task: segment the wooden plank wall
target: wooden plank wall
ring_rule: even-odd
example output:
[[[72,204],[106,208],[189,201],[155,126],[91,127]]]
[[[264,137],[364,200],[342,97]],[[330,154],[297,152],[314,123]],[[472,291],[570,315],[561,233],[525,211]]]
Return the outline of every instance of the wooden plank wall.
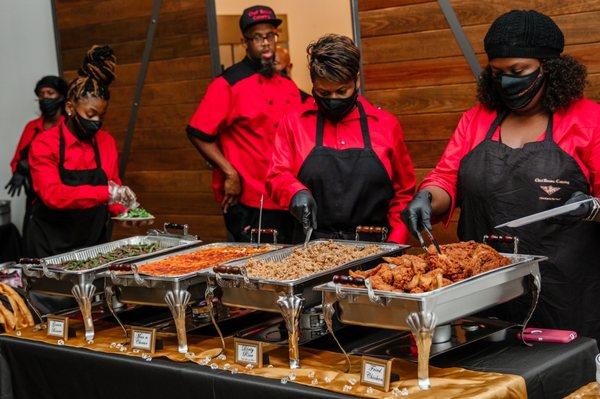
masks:
[[[141,204],[157,216],[157,227],[165,221],[190,224],[193,232],[208,241],[225,239],[225,232],[219,210],[210,190],[210,170],[188,141],[184,130],[211,77],[207,22],[204,1],[194,0],[167,0],[162,2],[147,75],[125,180],[138,195]],[[111,88],[111,102],[105,126],[116,138],[121,151],[125,137],[153,4],[153,0],[56,0],[57,18],[61,42],[61,54],[66,77],[73,78],[86,50],[93,44],[110,44],[118,57],[117,80]],[[126,236],[146,231],[116,228],[114,238]]]
[[[142,204],[158,216],[158,225],[167,220],[192,225],[192,230],[208,241],[225,239],[225,232],[219,210],[210,193],[210,172],[185,137],[184,129],[210,78],[210,63],[206,15],[203,2],[196,0],[163,1],[125,181],[138,193]],[[473,78],[436,1],[420,0],[359,0],[359,7],[364,63],[365,88],[369,99],[398,115],[405,130],[408,146],[416,166],[419,180],[435,165],[462,112],[474,104],[475,85]],[[87,48],[96,43],[109,43],[115,50],[119,62],[118,79],[113,85],[111,103],[106,125],[122,149],[153,0],[55,0],[61,41],[61,54],[66,76],[72,79]],[[453,0],[452,4],[481,62],[486,63],[482,41],[489,25],[498,15],[511,9],[536,9],[552,16],[565,33],[568,52],[587,64],[590,78],[587,96],[600,100],[600,59],[596,55],[600,50],[600,0],[488,0]],[[448,229],[435,231],[442,241],[455,241],[456,217]],[[115,236],[131,235],[138,231],[117,229]]]
[[[397,115],[405,131],[408,147],[416,167],[419,180],[436,164],[462,113],[475,104],[475,84],[472,74],[436,1],[416,0],[359,0],[359,15],[360,19],[366,95],[372,101]],[[597,55],[600,50],[600,0],[452,0],[451,4],[483,66],[487,61],[483,48],[483,39],[489,26],[497,16],[512,9],[535,9],[551,16],[564,32],[566,40],[566,52],[576,57],[587,65],[590,83],[586,95],[600,101],[600,59]],[[436,234],[441,241],[455,241],[456,215],[447,230],[436,225]]]

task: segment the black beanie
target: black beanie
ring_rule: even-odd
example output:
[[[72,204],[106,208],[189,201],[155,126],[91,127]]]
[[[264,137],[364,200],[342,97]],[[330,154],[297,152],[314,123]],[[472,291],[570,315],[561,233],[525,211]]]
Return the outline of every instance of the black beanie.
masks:
[[[49,75],[44,77],[38,81],[35,87],[34,93],[38,95],[40,89],[45,87],[49,87],[55,90],[64,98],[66,98],[67,94],[68,87],[66,81],[60,77],[56,76]]]
[[[533,10],[513,10],[498,17],[491,25],[484,39],[484,47],[489,59],[514,57],[543,59],[559,57],[564,48],[564,37],[562,31],[550,17]]]

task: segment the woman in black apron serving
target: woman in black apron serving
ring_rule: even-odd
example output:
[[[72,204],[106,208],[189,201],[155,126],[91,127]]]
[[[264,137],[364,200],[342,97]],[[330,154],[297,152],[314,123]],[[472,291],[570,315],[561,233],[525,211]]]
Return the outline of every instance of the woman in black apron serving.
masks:
[[[267,177],[267,190],[275,201],[289,210],[301,224],[294,241],[301,241],[308,229],[313,229],[312,238],[331,238],[354,239],[357,226],[385,227],[390,232],[388,240],[405,243],[408,239],[408,232],[400,217],[400,211],[412,197],[415,181],[413,166],[403,141],[403,134],[397,119],[390,114],[375,107],[358,95],[358,79],[360,52],[350,38],[338,35],[328,35],[309,45],[308,49],[314,101],[310,101],[282,118],[276,139],[273,161]],[[381,240],[381,234],[361,235],[364,239]]]
[[[430,227],[432,216],[449,217],[455,206],[461,208],[458,232],[459,239],[481,241],[485,234],[494,233],[518,236],[520,253],[548,256],[549,260],[541,264],[542,282],[541,298],[531,324],[540,327],[576,330],[581,335],[600,339],[600,307],[597,300],[600,287],[600,260],[596,252],[600,245],[599,202],[596,198],[600,193],[600,105],[582,97],[586,79],[585,67],[571,57],[561,55],[564,44],[563,34],[551,18],[534,11],[512,11],[498,18],[492,25],[485,38],[485,48],[490,62],[480,78],[478,94],[480,104],[465,113],[440,162],[424,181],[419,192],[403,212],[403,217],[415,236],[425,226]],[[494,230],[495,226],[514,219],[587,198],[594,200],[565,216],[520,227]],[[498,315],[521,323],[527,310],[527,303],[521,298],[498,309]]]
[[[38,81],[34,90],[38,100],[41,116],[27,123],[21,136],[11,163],[12,176],[5,188],[8,189],[8,194],[12,197],[20,195],[22,189],[24,189],[26,200],[25,212],[22,230],[23,237],[27,234],[27,224],[35,198],[35,194],[32,189],[31,178],[29,168],[28,156],[31,143],[40,133],[56,125],[62,121],[64,112],[64,105],[67,94],[67,83],[61,77],[49,75],[44,77]],[[25,250],[25,256],[29,256]]]
[[[29,154],[29,161],[34,189],[38,198],[33,205],[26,240],[30,256],[45,257],[106,242],[110,235],[110,216],[120,214],[129,206],[135,203],[135,196],[129,188],[120,185],[116,145],[114,140],[107,132],[100,129],[107,109],[109,97],[108,86],[114,78],[115,57],[109,47],[93,46],[86,55],[78,77],[69,86],[66,104],[66,120],[39,135],[32,144]]]

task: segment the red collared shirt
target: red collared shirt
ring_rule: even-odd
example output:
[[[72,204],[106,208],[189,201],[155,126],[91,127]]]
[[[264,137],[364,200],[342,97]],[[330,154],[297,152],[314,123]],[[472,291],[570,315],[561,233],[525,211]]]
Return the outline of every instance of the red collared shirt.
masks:
[[[415,188],[415,177],[413,164],[404,142],[404,134],[396,117],[389,113],[373,106],[362,97],[358,99],[363,105],[367,116],[373,150],[377,154],[389,176],[395,192],[388,211],[388,220],[391,227],[390,241],[405,243],[409,238],[409,233],[400,217],[400,212],[411,199]],[[303,106],[283,117],[275,142],[275,150],[267,178],[267,189],[273,200],[286,210],[292,198],[298,191],[307,189],[297,178],[300,168],[309,154],[315,146],[316,134],[316,106],[313,99]],[[358,110],[357,108],[336,124],[325,120],[323,138],[323,146],[341,150],[352,148],[364,148]]]
[[[588,99],[582,99],[572,103],[568,108],[555,112],[553,122],[553,138],[556,143],[579,164],[583,173],[589,182],[592,195],[600,196],[600,105]],[[439,162],[435,168],[424,180],[420,187],[437,186],[445,190],[451,196],[451,208],[446,216],[448,221],[456,205],[458,171],[462,158],[485,139],[487,132],[497,115],[496,111],[491,111],[480,104],[464,113]],[[498,141],[501,129],[501,125],[496,131],[492,139]],[[545,137],[545,132],[542,132],[536,141],[542,141]]]
[[[203,99],[191,119],[187,130],[189,134],[209,142],[217,141],[225,157],[240,174],[242,185],[241,203],[251,207],[259,208],[261,196],[264,195],[264,209],[283,209],[266,195],[264,184],[273,149],[273,144],[278,123],[283,114],[292,108],[301,104],[299,91],[294,82],[277,74],[270,78],[266,78],[257,72],[258,65],[247,59],[229,68],[210,84]],[[223,175],[220,170],[215,169],[213,176],[213,189],[216,201],[220,202],[223,198]]]
[[[30,169],[32,177],[33,187],[37,195],[48,208],[55,209],[85,209],[108,203],[110,197],[108,186],[93,186],[89,185],[77,186],[70,186],[62,183],[59,173],[59,126],[62,126],[65,142],[65,157],[64,168],[74,170],[92,169],[96,167],[96,161],[92,144],[78,139],[69,130],[64,121],[59,125],[47,130],[37,136],[31,145],[29,156]],[[108,132],[101,130],[95,136],[99,151],[102,168],[105,172],[109,181],[121,184],[118,169],[118,155],[115,140]],[[122,213],[125,209],[120,205],[114,204],[109,207],[111,214],[116,215]]]
[[[28,147],[36,136],[44,130],[43,123],[44,123],[42,115],[35,119],[34,119],[27,123],[23,131],[15,152],[15,153],[10,165],[11,166],[12,174],[16,172],[18,162],[21,161],[22,151]],[[63,120],[62,115],[58,120],[57,124]]]

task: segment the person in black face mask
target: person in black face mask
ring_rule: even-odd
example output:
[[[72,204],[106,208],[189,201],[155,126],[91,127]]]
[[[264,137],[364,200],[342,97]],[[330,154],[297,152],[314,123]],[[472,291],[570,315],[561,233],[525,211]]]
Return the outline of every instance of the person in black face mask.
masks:
[[[24,236],[26,234],[27,224],[35,194],[31,188],[31,179],[29,170],[28,155],[31,143],[39,133],[56,125],[62,120],[64,112],[64,104],[67,91],[67,84],[63,79],[57,76],[45,76],[37,82],[34,91],[38,99],[39,108],[41,112],[41,116],[31,121],[26,125],[19,142],[11,163],[11,169],[13,174],[11,179],[5,187],[11,197],[18,196],[23,188],[26,195],[26,205],[25,214],[22,231]]]
[[[135,194],[127,187],[121,185],[118,170],[118,155],[114,139],[105,131],[100,129],[107,110],[110,96],[108,87],[114,79],[116,59],[110,46],[93,46],[87,53],[78,77],[71,82],[66,97],[66,118],[57,125],[38,136],[31,146],[29,157],[33,187],[37,196],[33,206],[25,239],[29,256],[36,257],[45,257],[106,242],[111,235],[110,216],[120,214],[128,208],[137,204]]]
[[[600,309],[597,298],[600,285],[600,260],[597,255],[600,239],[600,130],[600,105],[583,97],[586,80],[586,68],[571,56],[561,54],[564,47],[563,33],[550,17],[534,11],[513,10],[496,19],[485,36],[484,45],[489,61],[478,83],[479,104],[464,114],[438,165],[425,179],[418,193],[402,214],[412,233],[421,240],[421,229],[440,219],[449,219],[455,206],[461,209],[457,236],[463,241],[473,240],[481,242],[486,233],[519,237],[519,253],[548,256],[548,261],[540,264],[542,279],[541,298],[531,324],[537,327],[575,330],[580,335],[593,337],[600,342]],[[538,212],[586,199],[590,200],[568,215],[515,228],[494,229],[497,225]],[[501,318],[522,323],[529,306],[529,299],[521,298],[487,313]],[[511,252],[510,248],[498,246],[499,251]]]
[[[302,241],[307,233],[314,238],[332,238],[355,239],[357,226],[372,226],[388,232],[360,236],[366,240],[380,240],[387,237],[390,241],[405,243],[409,237],[408,231],[400,219],[400,211],[409,201],[414,191],[415,177],[412,163],[404,142],[402,128],[394,116],[372,105],[358,93],[359,79],[360,51],[349,37],[333,34],[324,36],[307,47],[314,100],[283,116],[276,139],[272,162],[267,177],[267,190],[275,202],[286,207],[299,222],[294,241]]]

